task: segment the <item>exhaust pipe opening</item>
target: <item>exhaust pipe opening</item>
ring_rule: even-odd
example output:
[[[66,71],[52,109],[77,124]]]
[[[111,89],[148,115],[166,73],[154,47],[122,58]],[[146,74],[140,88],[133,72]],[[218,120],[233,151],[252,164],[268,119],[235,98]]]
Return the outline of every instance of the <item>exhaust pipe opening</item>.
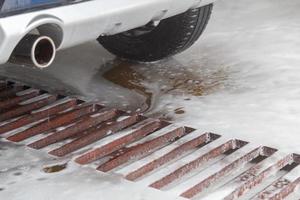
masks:
[[[56,47],[54,42],[51,38],[47,36],[43,36],[32,34],[28,34],[22,39],[15,49],[10,59],[10,62],[13,63],[23,65],[27,65],[31,66],[33,65],[39,68],[45,68],[51,65],[53,62],[55,58],[56,52]]]
[[[46,36],[41,36],[43,37],[38,38],[34,44],[32,48],[32,50],[31,54],[32,58],[31,58],[35,66],[40,67],[38,68],[43,68],[47,67],[53,63],[55,57],[56,51],[55,45],[52,39]]]

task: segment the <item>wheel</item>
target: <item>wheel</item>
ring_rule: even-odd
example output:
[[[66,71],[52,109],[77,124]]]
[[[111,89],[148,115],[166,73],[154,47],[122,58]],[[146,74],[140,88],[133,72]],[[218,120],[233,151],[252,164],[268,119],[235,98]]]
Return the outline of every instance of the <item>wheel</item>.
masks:
[[[206,6],[189,10],[182,14],[169,18],[163,20],[159,22],[151,22],[145,26],[122,33],[110,36],[100,36],[98,39],[99,43],[111,53],[119,57],[131,60],[146,62],[157,61],[181,52],[193,45],[203,32],[209,20],[213,5],[211,4]]]

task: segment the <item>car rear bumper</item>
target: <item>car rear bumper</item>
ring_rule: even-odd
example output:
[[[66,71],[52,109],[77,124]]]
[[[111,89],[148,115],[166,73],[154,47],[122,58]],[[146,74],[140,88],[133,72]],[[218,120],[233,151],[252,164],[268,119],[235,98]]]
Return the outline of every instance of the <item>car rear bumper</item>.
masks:
[[[51,36],[55,41],[58,49],[62,49],[77,45],[95,39],[100,35],[110,35],[115,34],[141,26],[152,20],[159,20],[173,16],[183,12],[189,9],[199,7],[213,2],[216,0],[142,0],[91,0],[57,7],[0,18],[0,64],[7,62],[13,50],[21,39],[28,33],[34,29],[41,26],[45,27],[49,24],[49,27],[43,29],[45,33]]]

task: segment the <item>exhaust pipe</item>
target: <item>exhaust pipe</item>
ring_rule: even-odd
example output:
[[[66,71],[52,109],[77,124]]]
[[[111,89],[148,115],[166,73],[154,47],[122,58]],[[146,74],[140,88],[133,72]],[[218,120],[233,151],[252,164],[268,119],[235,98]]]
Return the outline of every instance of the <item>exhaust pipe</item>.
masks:
[[[51,65],[53,62],[55,58],[56,52],[56,47],[54,42],[50,37],[31,34],[28,34],[21,40],[14,50],[10,59],[9,62],[16,64],[23,65],[34,66],[42,69],[47,67]]]

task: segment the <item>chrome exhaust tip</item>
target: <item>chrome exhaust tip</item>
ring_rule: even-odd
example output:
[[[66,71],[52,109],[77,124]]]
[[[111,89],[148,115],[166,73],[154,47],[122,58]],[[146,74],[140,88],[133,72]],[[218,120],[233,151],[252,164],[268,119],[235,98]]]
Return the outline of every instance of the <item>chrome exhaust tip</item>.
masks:
[[[34,43],[31,50],[31,59],[34,65],[39,68],[45,68],[51,65],[53,62],[55,58],[56,54],[56,48],[53,40],[50,38],[46,36],[42,36],[38,38]]]
[[[34,66],[42,69],[43,68],[49,67],[53,62],[55,58],[56,54],[56,47],[54,42],[50,37],[31,34],[29,34],[24,37],[19,43],[16,47],[10,59],[10,62],[13,63],[23,65]]]

